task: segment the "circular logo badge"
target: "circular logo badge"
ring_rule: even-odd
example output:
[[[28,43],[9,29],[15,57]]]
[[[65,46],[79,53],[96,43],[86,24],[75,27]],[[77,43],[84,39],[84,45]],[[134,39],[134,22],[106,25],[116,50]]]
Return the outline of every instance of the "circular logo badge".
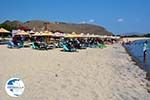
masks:
[[[24,84],[22,80],[18,78],[12,78],[10,79],[6,82],[5,89],[8,95],[9,95],[13,97],[17,97],[21,95],[23,94],[21,93],[23,93],[25,88]]]

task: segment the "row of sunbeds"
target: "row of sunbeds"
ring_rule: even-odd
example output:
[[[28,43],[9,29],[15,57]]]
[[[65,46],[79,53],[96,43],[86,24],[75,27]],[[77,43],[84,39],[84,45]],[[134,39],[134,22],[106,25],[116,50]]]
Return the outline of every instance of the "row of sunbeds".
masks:
[[[40,50],[48,50],[56,48],[63,48],[63,51],[70,52],[75,52],[79,49],[94,48],[101,48],[101,49],[106,47],[106,45],[101,43],[96,43],[90,44],[86,43],[88,44],[84,43],[75,43],[63,41],[62,41],[60,42],[59,42],[57,46],[54,44],[49,44],[42,42],[34,42],[30,43],[30,47],[33,49]],[[14,41],[10,41],[8,44],[8,48],[21,48],[25,47],[24,44],[24,43],[25,42],[21,41],[17,43],[12,42]]]

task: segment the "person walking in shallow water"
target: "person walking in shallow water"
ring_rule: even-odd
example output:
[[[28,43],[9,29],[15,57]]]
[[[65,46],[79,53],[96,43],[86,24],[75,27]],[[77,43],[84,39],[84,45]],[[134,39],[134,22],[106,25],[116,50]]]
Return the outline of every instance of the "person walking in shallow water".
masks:
[[[144,59],[143,58],[145,64],[146,62],[146,58],[148,46],[147,43],[147,39],[144,43],[143,47],[143,51]]]

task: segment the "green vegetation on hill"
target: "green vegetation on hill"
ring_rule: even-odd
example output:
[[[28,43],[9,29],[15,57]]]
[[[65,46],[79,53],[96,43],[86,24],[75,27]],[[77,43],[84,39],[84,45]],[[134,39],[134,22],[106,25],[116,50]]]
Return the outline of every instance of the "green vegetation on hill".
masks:
[[[3,28],[9,31],[11,31],[15,29],[17,29],[17,27],[10,26],[6,24],[0,24],[0,28]]]
[[[148,34],[144,34],[144,37],[150,37],[150,33],[146,33]]]

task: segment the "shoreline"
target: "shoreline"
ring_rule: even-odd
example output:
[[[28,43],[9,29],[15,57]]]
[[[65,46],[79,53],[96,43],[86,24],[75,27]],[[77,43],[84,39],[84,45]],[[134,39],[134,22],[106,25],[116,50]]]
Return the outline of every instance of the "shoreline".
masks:
[[[145,79],[148,80],[147,86],[147,90],[149,94],[150,92],[150,73],[146,71],[145,71],[144,67],[137,58],[133,56],[127,48],[123,46],[127,53],[131,58],[134,63],[135,61],[135,65],[136,65],[141,69],[146,72],[146,76]]]
[[[128,49],[129,48],[127,48],[123,45],[122,45],[126,51],[128,55],[132,58],[133,62],[135,62],[136,65],[140,67],[138,68],[140,68],[146,72],[146,76],[145,79],[148,80],[147,86],[147,90],[150,94],[150,72],[145,71],[145,66],[138,60],[139,59],[135,57]],[[126,38],[122,40],[128,40],[132,42],[133,42],[137,40],[150,39],[150,38],[146,38],[145,37],[141,38]]]
[[[126,52],[130,55],[128,56],[132,56],[130,57],[132,58],[135,63],[136,61],[136,63],[141,69],[145,71],[145,66],[138,60],[139,59],[135,57],[128,49],[129,48],[127,48],[123,45],[121,45],[125,48]],[[150,39],[150,38],[140,37],[142,38],[135,38],[129,37],[131,38],[123,38],[123,40],[127,40],[133,42],[137,40]],[[147,72],[147,71],[146,70],[146,72]]]
[[[126,47],[122,45],[126,51],[128,55],[132,58],[132,61],[136,63],[134,64],[140,67],[138,68],[140,68],[146,72],[144,69],[144,67],[137,58],[133,55],[132,54]]]

